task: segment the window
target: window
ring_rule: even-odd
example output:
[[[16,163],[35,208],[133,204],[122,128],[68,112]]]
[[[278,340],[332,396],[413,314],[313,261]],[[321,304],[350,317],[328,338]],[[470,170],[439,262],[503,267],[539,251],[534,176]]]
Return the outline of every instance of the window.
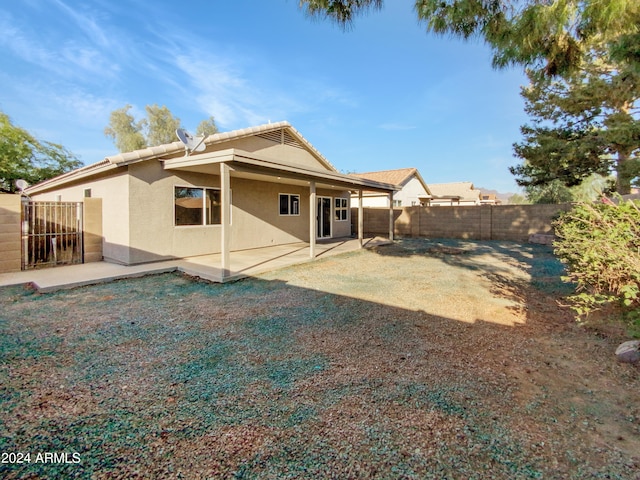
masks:
[[[300,196],[293,194],[279,194],[279,215],[299,215]]]
[[[393,207],[401,207],[402,205],[402,200],[393,200]]]
[[[88,189],[84,189],[84,196],[85,198],[89,198],[93,195],[92,194],[91,188],[86,188]]]
[[[216,225],[221,223],[221,204],[220,191],[216,189],[183,187],[175,187],[174,201],[175,209],[175,226],[198,225]]]
[[[348,199],[344,198],[335,198],[335,220],[340,221],[346,221],[348,216]]]

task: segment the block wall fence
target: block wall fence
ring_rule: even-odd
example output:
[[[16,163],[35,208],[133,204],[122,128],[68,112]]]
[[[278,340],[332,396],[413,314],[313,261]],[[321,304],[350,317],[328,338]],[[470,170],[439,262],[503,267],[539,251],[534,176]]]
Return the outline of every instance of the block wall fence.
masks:
[[[21,270],[21,195],[0,194],[0,273],[17,271]]]
[[[529,236],[535,234],[553,234],[552,221],[562,212],[571,209],[571,204],[554,204],[552,205],[506,205],[458,206],[412,207],[394,208],[394,235],[408,237],[445,238],[479,240],[503,240],[523,242],[528,240]],[[389,236],[389,208],[363,208],[364,234]],[[358,209],[352,208],[352,224],[357,225]]]

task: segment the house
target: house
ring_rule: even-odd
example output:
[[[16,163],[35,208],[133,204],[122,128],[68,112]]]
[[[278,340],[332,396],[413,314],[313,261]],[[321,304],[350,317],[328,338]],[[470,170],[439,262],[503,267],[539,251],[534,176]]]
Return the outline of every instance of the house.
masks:
[[[351,234],[350,196],[353,191],[373,191],[391,195],[396,188],[390,184],[341,174],[287,121],[210,135],[204,140],[205,151],[185,154],[185,144],[178,142],[111,156],[99,162],[29,187],[25,192],[34,200],[80,201],[85,197],[102,197],[102,216],[103,256],[105,260],[127,265],[220,252],[223,275],[228,272],[229,252],[304,241],[309,243],[310,257],[314,257],[316,239],[343,237]],[[362,226],[359,220],[359,237],[362,242]]]
[[[380,182],[397,185],[400,189],[393,193],[392,204],[390,206],[389,196],[379,191],[367,190],[369,191],[363,191],[362,198],[363,207],[402,207],[411,206],[428,205],[431,198],[431,193],[429,188],[416,168],[404,168],[400,169],[350,174],[354,177]],[[359,206],[358,194],[352,194],[352,206]]]
[[[481,190],[475,190],[471,182],[454,182],[452,183],[429,184],[429,188],[433,196],[431,203],[432,206],[448,206],[481,205]]]
[[[497,197],[497,194],[483,193],[481,193],[480,200],[481,205],[499,205],[503,202]]]

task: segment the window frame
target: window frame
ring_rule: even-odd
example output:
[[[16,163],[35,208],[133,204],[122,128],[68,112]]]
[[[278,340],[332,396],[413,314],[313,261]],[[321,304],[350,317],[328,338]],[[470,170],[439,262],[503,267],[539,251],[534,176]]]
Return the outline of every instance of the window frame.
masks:
[[[183,227],[214,227],[222,225],[222,195],[221,188],[217,187],[186,185],[173,185],[173,213],[174,227],[182,228]],[[202,190],[202,202],[201,209],[202,223],[192,224],[177,224],[176,199],[176,189],[183,189]],[[219,192],[220,204],[220,223],[207,223],[207,190]],[[231,217],[230,222],[231,224]]]
[[[334,197],[334,221],[338,221],[343,222],[349,220],[349,199],[344,197]],[[345,218],[339,218],[343,216]]]
[[[287,217],[290,216],[300,216],[301,196],[300,194],[286,193],[278,193],[278,210],[279,216]],[[283,207],[282,198],[287,197],[287,213],[282,213],[282,205]],[[297,213],[291,213],[294,203],[292,203],[293,198],[297,196]]]

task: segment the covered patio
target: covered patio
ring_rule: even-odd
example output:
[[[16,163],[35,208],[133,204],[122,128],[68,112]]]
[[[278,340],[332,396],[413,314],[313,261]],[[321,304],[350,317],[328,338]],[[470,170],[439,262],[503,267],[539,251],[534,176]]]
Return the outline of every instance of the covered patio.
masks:
[[[105,261],[0,274],[0,287],[15,285],[31,285],[42,293],[123,279],[170,272],[180,272],[209,281],[219,283],[231,281],[285,267],[310,261],[308,243],[298,243],[231,252],[229,256],[228,272],[225,276],[221,267],[221,254],[215,254],[130,266],[111,263]],[[340,238],[320,241],[316,244],[315,258],[324,258],[362,248],[370,248],[390,243],[388,239],[376,237],[363,239],[349,238]]]
[[[236,273],[231,264],[232,247],[230,239],[233,226],[231,220],[231,185],[234,178],[255,180],[280,184],[302,186],[309,189],[309,243],[299,248],[298,254],[304,251],[308,259],[316,258],[319,254],[324,253],[323,244],[318,241],[320,225],[317,190],[350,191],[356,193],[361,200],[364,190],[381,192],[389,196],[391,206],[393,193],[399,188],[394,185],[351,176],[329,170],[322,170],[299,164],[289,163],[284,160],[275,161],[258,153],[234,148],[223,150],[162,160],[163,170],[188,172],[219,176],[221,189],[221,223],[220,236],[221,253],[203,256],[219,262],[222,281],[233,277]],[[357,248],[364,247],[364,234],[362,201],[360,200],[356,228]],[[388,240],[393,241],[393,206],[389,210],[389,229]],[[236,256],[242,252],[233,252]]]

